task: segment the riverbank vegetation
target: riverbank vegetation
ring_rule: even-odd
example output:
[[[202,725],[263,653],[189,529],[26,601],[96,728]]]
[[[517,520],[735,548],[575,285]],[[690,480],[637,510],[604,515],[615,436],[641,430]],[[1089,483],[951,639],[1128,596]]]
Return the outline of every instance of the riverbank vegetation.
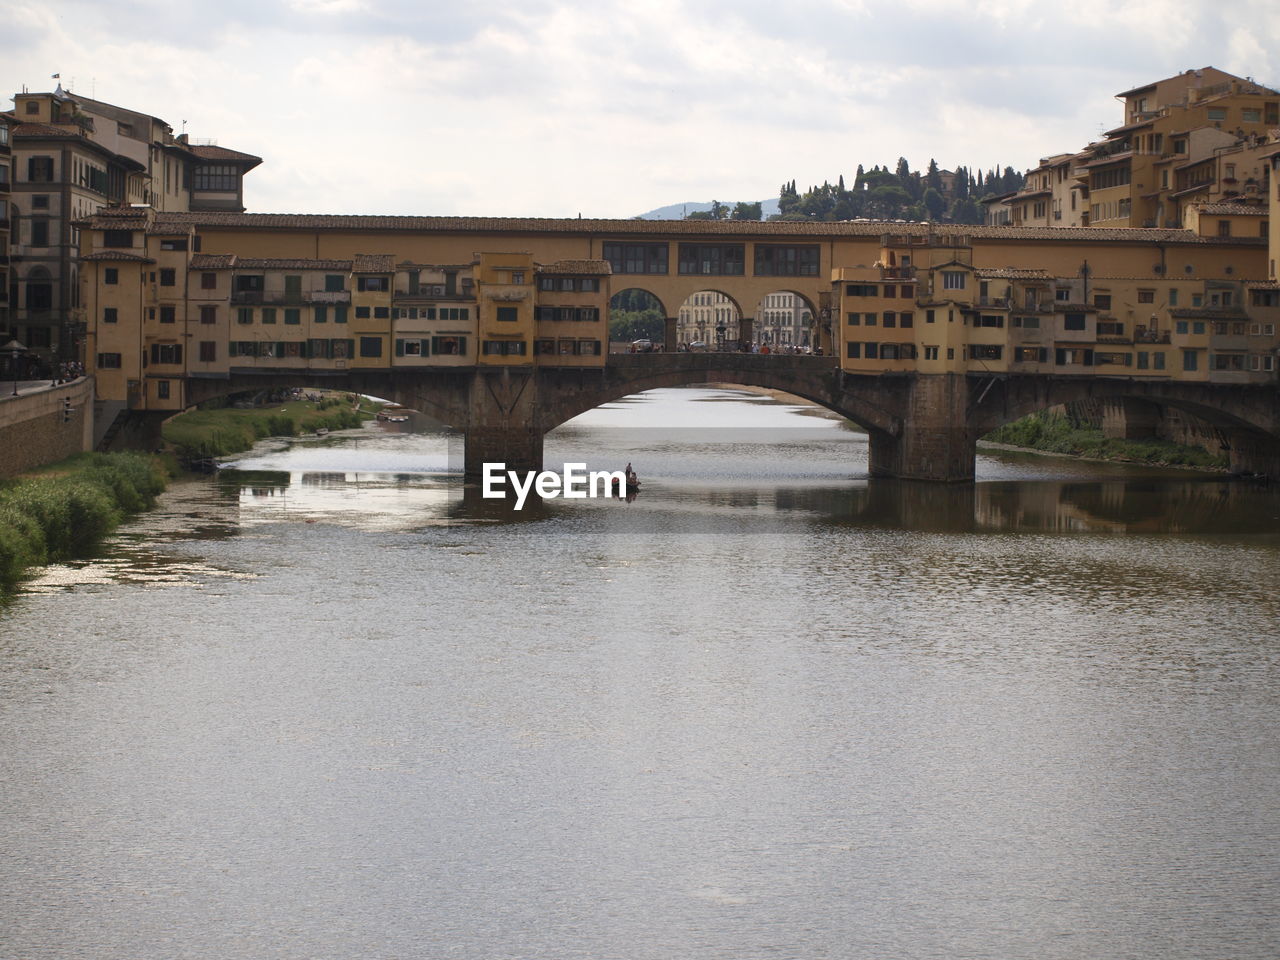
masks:
[[[311,399],[296,399],[273,405],[244,409],[231,406],[208,407],[182,414],[165,423],[162,434],[165,442],[180,459],[187,462],[232,454],[248,450],[259,440],[275,436],[294,436],[322,429],[332,430],[356,427],[376,413],[376,406],[351,394],[337,394]]]
[[[0,587],[15,583],[28,568],[86,555],[126,517],[150,508],[166,485],[170,473],[160,458],[138,453],[84,453],[7,482],[0,490]]]
[[[1213,454],[1200,447],[1183,445],[1160,439],[1123,440],[1105,437],[1100,429],[1077,423],[1068,417],[1057,413],[1041,412],[1007,424],[984,437],[985,441],[1052,453],[1093,459],[1154,465],[1226,470],[1229,466],[1227,456]]]

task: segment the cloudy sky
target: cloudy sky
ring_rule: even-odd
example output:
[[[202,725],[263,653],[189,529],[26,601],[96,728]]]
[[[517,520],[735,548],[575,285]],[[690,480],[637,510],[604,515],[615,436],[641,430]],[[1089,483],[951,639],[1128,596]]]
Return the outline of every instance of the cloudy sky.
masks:
[[[789,179],[804,187],[904,156],[917,169],[934,157],[943,168],[1032,167],[1040,156],[1077,149],[1122,119],[1114,93],[1192,68],[1212,65],[1273,86],[1280,84],[1280,5],[1271,0],[1077,0],[1067,4],[1028,0],[589,0],[218,0],[0,0],[0,23],[5,25],[0,84],[6,92],[52,89],[54,72],[74,91],[162,118],[180,131],[265,158],[246,180],[246,205],[253,212],[629,217],[672,202],[767,200]]]

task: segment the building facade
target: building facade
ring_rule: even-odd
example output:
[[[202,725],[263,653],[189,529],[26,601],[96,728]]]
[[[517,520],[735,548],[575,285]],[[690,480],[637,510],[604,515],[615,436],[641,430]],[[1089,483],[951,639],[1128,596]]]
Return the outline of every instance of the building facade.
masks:
[[[187,384],[246,373],[552,365],[598,367],[606,363],[608,306],[612,288],[641,288],[665,305],[682,305],[714,283],[724,301],[693,305],[709,311],[758,303],[765,312],[781,288],[817,310],[815,347],[849,373],[880,375],[911,373],[1167,378],[1226,383],[1274,382],[1276,375],[1277,288],[1272,255],[1261,236],[1200,235],[1189,230],[1008,228],[876,223],[544,220],[280,215],[161,211],[122,205],[79,220],[84,312],[90,320],[87,355],[104,402],[134,409],[176,411],[187,407]],[[719,258],[693,272],[679,266],[710,248]],[[680,320],[665,306],[674,335]]]
[[[59,87],[51,93],[24,92],[15,95],[10,143],[13,171],[10,202],[11,270],[10,331],[47,367],[60,360],[80,359],[87,324],[82,314],[78,222],[107,205],[140,204],[159,211],[243,210],[241,180],[244,172],[260,162],[256,157],[209,147],[193,147],[184,135],[176,136],[163,120],[68,92]]]

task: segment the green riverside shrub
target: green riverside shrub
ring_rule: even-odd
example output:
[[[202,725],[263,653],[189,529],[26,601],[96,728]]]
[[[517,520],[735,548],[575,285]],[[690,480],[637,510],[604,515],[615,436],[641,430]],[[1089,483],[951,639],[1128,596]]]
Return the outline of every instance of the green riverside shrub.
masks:
[[[150,508],[167,481],[163,469],[146,454],[81,454],[36,474],[18,479],[0,491],[0,584],[12,584],[31,566],[88,554],[126,515]]]

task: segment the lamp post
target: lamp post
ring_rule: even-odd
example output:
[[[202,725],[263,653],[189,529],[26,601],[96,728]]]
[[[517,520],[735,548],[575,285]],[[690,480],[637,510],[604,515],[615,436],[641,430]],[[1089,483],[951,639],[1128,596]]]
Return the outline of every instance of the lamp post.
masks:
[[[18,396],[18,361],[20,356],[26,351],[26,347],[13,337],[2,349],[9,354],[12,375],[14,380],[13,391],[12,396]]]

